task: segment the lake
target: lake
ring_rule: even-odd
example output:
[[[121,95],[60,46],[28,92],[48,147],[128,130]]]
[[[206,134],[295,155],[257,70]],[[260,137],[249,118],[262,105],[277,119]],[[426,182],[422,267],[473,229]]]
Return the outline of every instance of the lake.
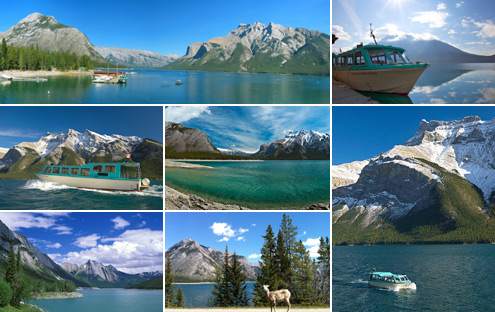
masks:
[[[165,168],[165,178],[167,185],[177,190],[195,194],[209,200],[226,204],[235,204],[256,209],[295,208],[300,208],[317,203],[330,203],[330,161],[196,161],[193,163],[214,167],[214,169],[199,169]]]
[[[330,77],[236,73],[160,70],[140,70],[136,69],[137,75],[128,75],[128,84],[92,84],[90,76],[65,76],[45,77],[49,80],[45,82],[10,81],[0,80],[0,103],[40,104],[44,103],[57,104],[196,104],[231,104],[244,103],[248,104],[263,103],[330,104]],[[185,84],[179,85],[175,84],[176,80],[181,80]]]
[[[176,291],[179,285],[182,289],[185,297],[186,307],[192,308],[197,307],[208,307],[212,306],[207,299],[212,296],[211,291],[214,284],[176,284]],[[246,289],[248,294],[248,298],[251,299],[255,284],[257,284],[253,282],[247,282],[246,285],[247,285]]]
[[[159,210],[163,209],[163,186],[162,181],[151,181],[151,187],[141,192],[118,192],[80,189],[34,179],[32,180],[0,180],[0,207],[4,210],[18,209],[27,210],[65,209],[70,210],[131,210],[150,209]]]
[[[391,95],[361,92],[367,96],[370,96],[377,101],[381,103],[400,104],[419,104],[423,103],[440,104],[495,104],[495,63],[460,63],[458,64],[434,64],[427,68],[418,81],[408,96]]]
[[[83,297],[79,298],[61,299],[44,299],[32,300],[28,302],[41,308],[48,312],[86,312],[91,311],[95,312],[104,311],[133,312],[156,312],[163,311],[163,291],[147,290],[121,289],[85,289],[76,291],[82,293]]]
[[[495,270],[493,270],[493,262],[495,258],[495,245],[394,245],[392,246],[341,246],[332,248],[333,286],[333,311],[472,311],[493,311],[495,300],[493,293],[495,285]],[[367,286],[367,273],[373,268],[382,271],[395,271],[401,274],[406,274],[417,286],[417,290],[404,290],[396,291],[382,290]]]

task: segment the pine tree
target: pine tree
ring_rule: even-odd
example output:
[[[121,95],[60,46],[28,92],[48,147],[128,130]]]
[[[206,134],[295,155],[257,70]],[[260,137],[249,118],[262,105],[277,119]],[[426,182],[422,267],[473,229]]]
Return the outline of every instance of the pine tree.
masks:
[[[7,68],[7,59],[8,47],[6,43],[5,38],[2,38],[2,43],[0,49],[0,69],[2,70],[6,70]]]
[[[313,263],[310,258],[309,251],[305,247],[301,240],[296,245],[294,251],[294,270],[292,292],[294,296],[293,302],[298,303],[313,303],[313,298],[314,290],[312,286],[314,277],[313,273],[314,271]]]
[[[253,302],[255,306],[266,306],[268,303],[263,289],[263,285],[270,285],[270,289],[277,289],[278,285],[278,278],[279,272],[276,259],[277,247],[271,225],[268,225],[265,236],[264,234],[264,243],[261,252],[261,259],[259,265],[259,272],[256,277],[256,283],[254,287]]]
[[[165,273],[165,307],[172,307],[174,303],[175,295],[175,289],[174,276],[172,272],[172,267],[171,263],[170,254],[167,254],[166,258]]]
[[[288,282],[290,277],[289,273],[292,271],[291,270],[289,258],[287,253],[287,249],[285,246],[285,242],[282,231],[280,229],[277,236],[276,259],[279,273],[278,278],[278,285],[280,289],[286,289],[290,287]]]
[[[214,278],[215,282],[212,289],[212,301],[214,306],[224,307],[228,307],[232,306],[233,302],[232,291],[230,285],[231,276],[229,260],[228,247],[226,246],[224,259],[224,263],[220,266],[216,266],[214,274]]]
[[[10,251],[8,259],[7,269],[5,277],[5,281],[10,284],[12,292],[12,297],[10,303],[10,305],[17,307],[20,305],[20,302],[25,294],[24,290],[26,289],[21,273],[20,252],[20,248],[18,248],[17,257],[14,251],[13,245],[11,245]]]
[[[318,251],[316,275],[317,277],[317,296],[319,300],[323,303],[328,304],[330,303],[330,246],[329,237],[324,238],[320,236],[320,243]]]
[[[231,263],[230,268],[230,279],[232,294],[232,306],[247,306],[249,300],[247,296],[246,289],[247,285],[246,284],[246,275],[243,271],[243,268],[238,259],[236,252],[234,252]]]
[[[184,307],[185,305],[185,300],[183,292],[181,287],[179,286],[177,290],[176,296],[175,299],[175,306],[178,307]]]
[[[282,233],[285,247],[285,252],[288,262],[287,270],[283,272],[279,272],[285,277],[285,281],[288,285],[288,289],[292,288],[292,280],[294,272],[294,263],[293,255],[297,244],[296,237],[298,233],[297,230],[297,226],[292,225],[292,221],[290,217],[284,213],[280,229]]]

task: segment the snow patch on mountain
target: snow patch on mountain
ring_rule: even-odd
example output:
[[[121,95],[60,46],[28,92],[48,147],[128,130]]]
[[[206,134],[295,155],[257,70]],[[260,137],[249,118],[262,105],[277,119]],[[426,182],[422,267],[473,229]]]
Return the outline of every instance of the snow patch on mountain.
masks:
[[[107,47],[95,47],[97,52],[104,58],[108,61],[113,63],[117,63],[121,65],[133,67],[150,67],[155,68],[162,67],[180,58],[180,56],[176,54],[164,55],[154,52],[142,50],[132,49],[117,48]]]

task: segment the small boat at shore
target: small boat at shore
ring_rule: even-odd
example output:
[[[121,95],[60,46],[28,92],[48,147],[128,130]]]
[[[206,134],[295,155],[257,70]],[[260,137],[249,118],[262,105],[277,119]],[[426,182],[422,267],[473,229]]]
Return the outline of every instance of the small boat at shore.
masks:
[[[176,80],[176,84],[175,82],[176,85],[181,85],[185,83],[180,80]]]
[[[369,273],[368,284],[369,286],[381,288],[415,288],[415,284],[405,275],[400,274],[396,274],[389,272],[380,272],[374,271]]]
[[[10,80],[13,80],[14,78],[12,75],[8,76],[10,75],[3,74],[1,75],[0,76],[2,79]]]
[[[40,180],[79,188],[118,191],[142,191],[150,186],[150,182],[148,178],[141,179],[141,168],[139,163],[90,163],[80,166],[46,165],[42,171],[36,174]]]

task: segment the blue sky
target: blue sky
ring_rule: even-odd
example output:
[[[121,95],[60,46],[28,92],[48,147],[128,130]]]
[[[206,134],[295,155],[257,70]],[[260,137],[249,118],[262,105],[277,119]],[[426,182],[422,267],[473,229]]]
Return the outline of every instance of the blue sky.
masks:
[[[160,142],[163,142],[163,107],[149,106],[125,106],[121,107],[111,106],[72,106],[68,107],[54,106],[36,106],[30,107],[24,106],[12,107],[0,106],[0,147],[7,148],[22,142],[33,142],[37,141],[48,132],[66,132],[69,128],[82,132],[87,129],[97,133],[110,135],[114,134],[138,136],[144,138],[150,138]]]
[[[90,212],[71,213],[67,212],[46,212],[42,213],[18,212],[0,212],[0,220],[8,226],[12,231],[20,233],[27,237],[30,242],[42,252],[47,254],[56,262],[60,264],[67,262],[80,265],[91,259],[107,265],[112,265],[121,271],[133,274],[142,272],[163,271],[163,214],[159,212],[136,213],[130,212],[100,212],[96,213]]]
[[[262,236],[266,234],[266,228],[271,224],[275,237],[278,233],[284,212],[182,212],[166,212],[165,221],[165,251],[183,239],[189,238],[207,247],[224,251],[227,244],[230,253],[235,252],[248,258],[249,262],[256,262],[260,260],[259,256],[264,240]],[[330,212],[285,212],[292,220],[292,224],[298,227],[298,234],[296,239],[302,241],[313,256],[317,256],[317,252],[319,244],[319,237],[330,237]]]
[[[368,43],[373,42],[369,32],[369,23],[373,24],[374,33],[378,42],[388,35],[393,41],[411,35],[415,40],[422,39],[426,40],[437,39],[448,43],[467,52],[484,55],[495,55],[495,1],[477,0],[469,0],[461,1],[455,0],[433,1],[407,0],[375,0],[371,1],[351,0],[334,0],[332,8],[332,33],[337,35],[340,39],[333,45],[333,51],[344,51],[356,46],[360,42]]]
[[[226,148],[247,151],[258,151],[261,144],[273,142],[278,139],[284,138],[288,131],[312,130],[324,133],[330,133],[330,106],[171,106],[165,108],[165,121],[179,122],[185,126],[200,129],[206,133],[217,148]]]
[[[220,0],[204,1],[197,0],[187,1],[165,1],[155,0],[135,1],[125,0],[99,1],[25,0],[23,1],[2,1],[0,13],[0,32],[5,31],[28,15],[34,12],[54,16],[57,21],[63,24],[74,27],[82,31],[95,46],[101,46],[148,50],[163,54],[175,53],[184,56],[188,45],[194,42],[203,42],[213,37],[225,36],[241,23],[252,24],[257,21],[266,24],[272,22],[286,26],[307,28],[311,30],[319,30],[328,34],[330,30],[330,0],[273,0],[269,1],[253,0],[248,2]]]
[[[478,116],[483,120],[490,120],[495,117],[495,107],[487,106],[419,106],[412,107],[386,106],[373,107],[369,106],[353,107],[341,107],[332,108],[332,164],[336,165],[349,162],[368,159],[403,143],[414,136],[422,119],[429,121],[434,120],[447,121],[458,120],[468,116]]]

